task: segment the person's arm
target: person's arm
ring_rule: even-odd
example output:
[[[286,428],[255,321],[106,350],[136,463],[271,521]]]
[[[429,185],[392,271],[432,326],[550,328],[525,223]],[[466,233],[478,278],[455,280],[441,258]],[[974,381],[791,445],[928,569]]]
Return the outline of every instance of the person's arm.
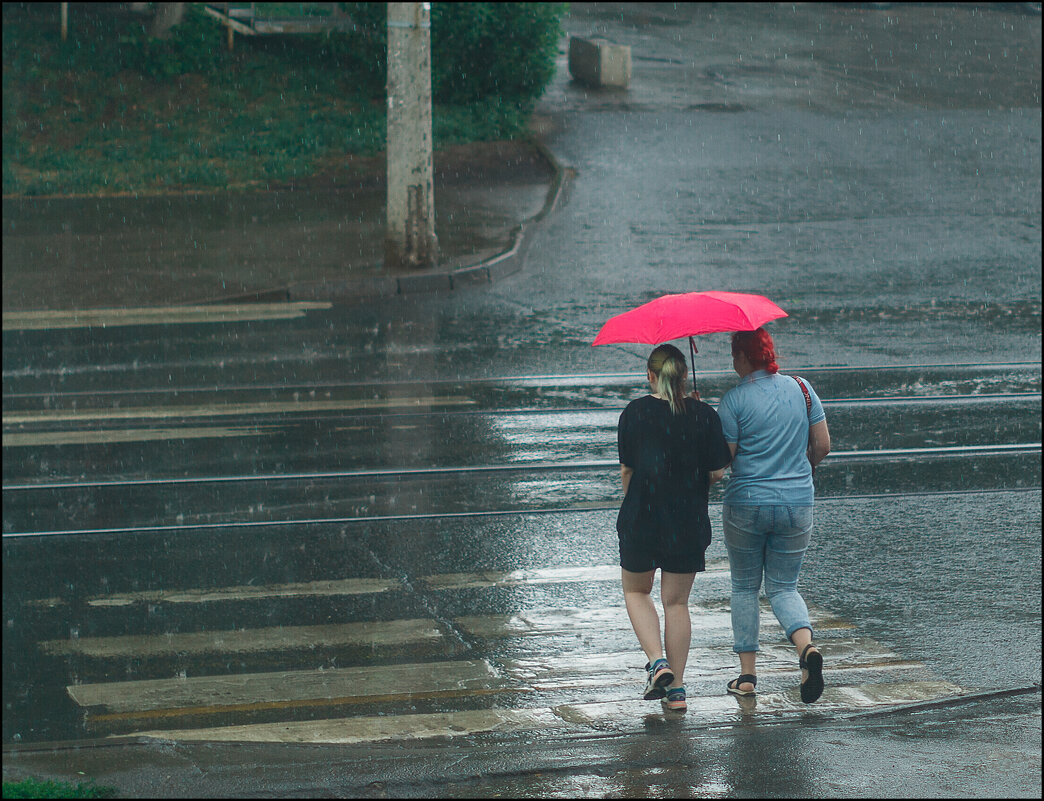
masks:
[[[808,457],[813,469],[830,453],[830,438],[826,420],[823,420],[810,426],[809,431]]]
[[[708,446],[710,454],[711,463],[721,466],[708,472],[709,485],[713,485],[724,478],[725,470],[731,463],[735,453],[735,447],[729,444],[723,434],[721,416],[708,405],[709,421],[709,441]]]
[[[728,449],[728,463],[725,467],[730,466],[735,458],[738,446],[738,424],[735,414],[729,403],[729,393],[722,397],[717,410],[718,428],[721,437]],[[729,437],[734,437],[737,441],[729,441]]]
[[[621,464],[621,476],[624,495],[626,496],[631,478],[634,472],[633,468],[628,467],[625,465]]]
[[[709,474],[709,479],[711,486],[724,478],[725,469],[731,465],[732,460],[734,460],[737,449],[737,443],[726,442],[730,453],[730,464],[719,470],[711,471]]]

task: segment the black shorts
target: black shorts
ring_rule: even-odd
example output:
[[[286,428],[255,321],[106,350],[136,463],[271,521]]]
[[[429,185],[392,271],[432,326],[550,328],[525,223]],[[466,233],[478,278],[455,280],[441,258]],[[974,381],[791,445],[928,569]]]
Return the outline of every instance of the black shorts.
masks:
[[[620,542],[620,565],[624,570],[637,573],[647,572],[658,568],[667,573],[689,574],[705,571],[705,558],[703,550],[697,551],[664,553],[658,547],[637,547]]]

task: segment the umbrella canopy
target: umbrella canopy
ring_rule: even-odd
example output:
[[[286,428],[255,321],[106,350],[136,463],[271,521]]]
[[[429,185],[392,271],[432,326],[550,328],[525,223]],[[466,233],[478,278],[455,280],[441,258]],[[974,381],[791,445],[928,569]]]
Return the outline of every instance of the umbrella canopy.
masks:
[[[753,330],[770,320],[787,316],[786,312],[762,295],[714,291],[666,295],[607,320],[592,345],[624,343],[658,344],[672,340],[709,333]]]

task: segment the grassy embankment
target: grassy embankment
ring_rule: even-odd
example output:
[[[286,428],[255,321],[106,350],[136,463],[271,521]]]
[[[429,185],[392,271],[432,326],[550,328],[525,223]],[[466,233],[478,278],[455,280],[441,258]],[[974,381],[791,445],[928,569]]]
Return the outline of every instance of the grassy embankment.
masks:
[[[142,68],[141,21],[72,6],[68,42],[60,42],[57,13],[59,4],[3,4],[3,194],[19,196],[87,194],[102,195],[269,188],[319,175],[351,174],[365,157],[373,157],[383,149],[386,119],[383,98],[374,95],[373,78],[342,49],[320,36],[236,38],[234,52],[226,52],[223,30],[215,23],[205,51],[212,54],[212,64],[198,73],[152,78]],[[481,101],[463,106],[434,106],[433,133],[436,148],[468,142],[512,139],[524,135],[525,115],[509,105]]]
[[[114,798],[116,794],[116,788],[98,786],[91,782],[84,782],[75,784],[30,778],[16,782],[3,782],[3,798],[7,799],[26,798]]]

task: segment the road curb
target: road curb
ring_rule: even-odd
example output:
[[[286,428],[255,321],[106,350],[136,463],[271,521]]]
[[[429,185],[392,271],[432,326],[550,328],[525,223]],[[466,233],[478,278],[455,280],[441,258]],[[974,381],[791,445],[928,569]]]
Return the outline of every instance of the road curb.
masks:
[[[424,293],[437,293],[489,284],[521,271],[532,231],[555,210],[570,178],[575,174],[575,170],[562,164],[552,151],[535,136],[527,140],[552,170],[552,177],[542,208],[533,216],[519,223],[510,233],[510,246],[499,253],[478,263],[446,271],[435,271],[399,276],[370,276],[353,279],[300,283],[268,290],[204,300],[203,304],[326,300],[335,303],[346,303],[378,297]]]

